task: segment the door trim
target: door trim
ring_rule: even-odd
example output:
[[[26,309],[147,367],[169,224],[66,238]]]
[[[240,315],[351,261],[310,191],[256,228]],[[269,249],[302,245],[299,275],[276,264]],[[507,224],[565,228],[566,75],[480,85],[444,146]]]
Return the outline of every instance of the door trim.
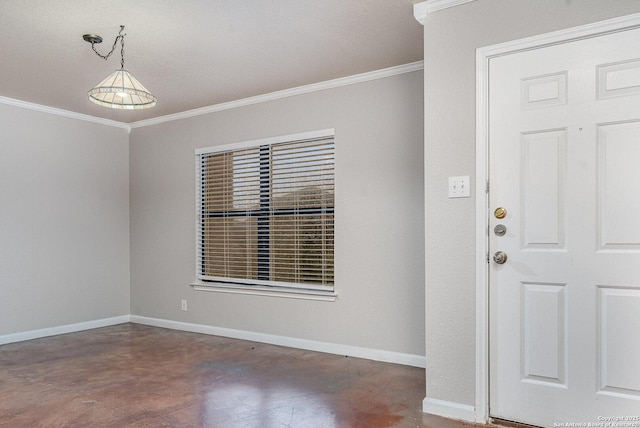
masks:
[[[489,70],[489,61],[495,57],[603,35],[610,33],[640,28],[640,13],[638,13],[594,23],[476,49],[476,255],[476,369],[475,422],[486,423],[490,421],[489,400],[489,273],[489,239],[488,228],[489,214],[487,184],[488,180],[489,138],[488,132],[489,126],[488,108],[489,92],[488,84]]]

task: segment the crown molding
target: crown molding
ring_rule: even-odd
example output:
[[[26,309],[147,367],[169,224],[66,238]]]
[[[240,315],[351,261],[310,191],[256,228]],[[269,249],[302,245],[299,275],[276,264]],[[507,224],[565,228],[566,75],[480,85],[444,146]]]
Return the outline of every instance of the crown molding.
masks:
[[[426,2],[427,13],[431,13],[460,5],[471,2],[476,0],[430,0]]]
[[[425,25],[426,20],[428,14],[441,10],[461,5],[476,0],[430,0],[419,3],[413,4],[414,10],[414,17],[420,24]]]
[[[414,4],[413,7],[414,17],[420,24],[424,26],[425,24],[428,12],[428,6],[427,1],[422,1],[424,2]]]
[[[12,106],[56,115],[120,128],[129,133],[133,129],[207,114],[289,97],[304,94],[370,81],[417,71],[424,69],[424,61],[419,61],[402,65],[317,83],[246,98],[177,113],[129,123],[115,121],[28,102],[0,96],[0,103]]]
[[[3,104],[15,107],[61,116],[74,119],[81,120],[104,125],[120,128],[124,130],[128,133],[130,133],[131,127],[126,123],[97,117],[79,113],[56,108],[37,104],[10,98],[6,97],[0,96],[0,104]]]
[[[257,96],[251,97],[172,114],[130,123],[131,129],[149,126],[171,121],[184,119],[212,113],[236,108],[284,98],[319,91],[360,83],[407,73],[424,69],[424,61],[418,61],[412,63],[336,79],[274,92]]]

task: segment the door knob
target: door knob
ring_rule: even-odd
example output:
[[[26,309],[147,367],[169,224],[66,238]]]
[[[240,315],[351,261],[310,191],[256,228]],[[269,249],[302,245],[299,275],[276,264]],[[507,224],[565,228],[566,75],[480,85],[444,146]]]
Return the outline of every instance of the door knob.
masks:
[[[505,252],[501,251],[498,251],[494,254],[493,259],[496,264],[504,264],[507,260],[507,255]]]

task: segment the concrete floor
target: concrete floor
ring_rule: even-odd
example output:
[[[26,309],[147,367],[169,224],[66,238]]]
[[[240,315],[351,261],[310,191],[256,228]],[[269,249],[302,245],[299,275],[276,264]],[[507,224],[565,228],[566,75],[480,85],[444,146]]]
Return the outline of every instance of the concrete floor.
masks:
[[[423,414],[420,409],[425,389],[424,369],[225,338],[131,324],[116,326],[0,346],[0,426],[19,427],[164,427],[268,428],[275,427],[351,428],[398,427],[448,428],[468,427],[472,425]]]

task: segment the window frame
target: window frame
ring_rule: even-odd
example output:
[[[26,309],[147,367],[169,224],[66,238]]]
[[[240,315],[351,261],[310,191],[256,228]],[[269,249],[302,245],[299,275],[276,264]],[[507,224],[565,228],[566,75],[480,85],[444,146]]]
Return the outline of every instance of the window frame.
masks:
[[[195,290],[280,297],[328,301],[335,301],[337,297],[335,290],[335,216],[334,220],[334,281],[332,285],[280,282],[268,280],[238,279],[219,277],[210,277],[204,278],[200,271],[202,261],[201,256],[201,228],[202,214],[201,197],[202,193],[201,184],[202,171],[201,156],[219,153],[243,150],[243,149],[262,148],[282,143],[291,143],[304,140],[326,138],[333,138],[335,143],[335,128],[319,130],[261,139],[195,149],[195,155],[196,169],[195,173],[196,185],[195,193],[196,197],[195,204],[196,224],[195,245],[196,249],[195,280],[191,285]],[[334,160],[333,169],[333,178],[335,187],[336,167]],[[330,214],[335,214],[336,201],[334,192],[334,203]],[[312,210],[308,213],[315,213],[320,210]]]

